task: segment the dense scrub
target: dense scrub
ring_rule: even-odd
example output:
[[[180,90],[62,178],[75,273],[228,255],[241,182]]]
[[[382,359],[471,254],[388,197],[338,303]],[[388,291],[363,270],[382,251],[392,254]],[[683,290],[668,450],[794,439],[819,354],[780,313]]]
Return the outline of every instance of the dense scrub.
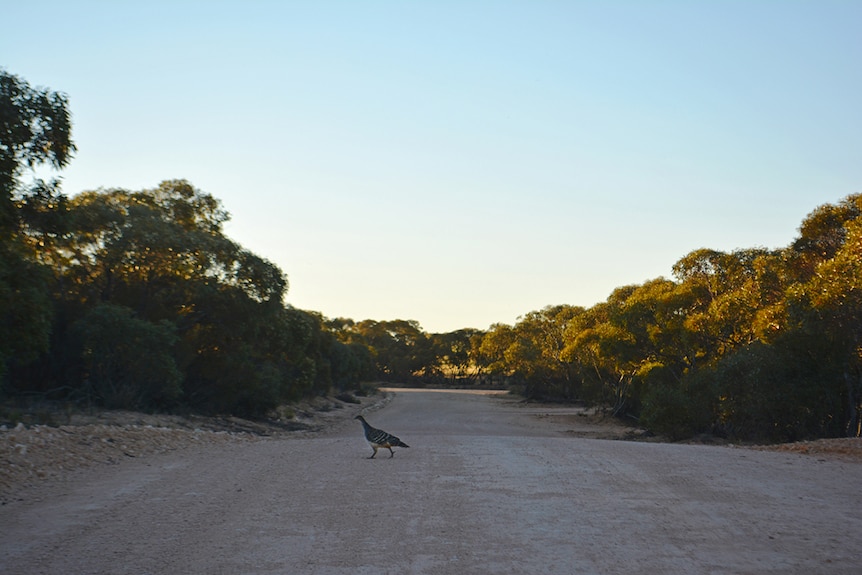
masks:
[[[523,386],[528,395],[579,399],[605,405],[618,414],[639,418],[641,424],[676,438],[702,433],[715,433],[743,439],[782,441],[846,435],[859,436],[862,407],[862,195],[853,195],[834,205],[819,206],[801,224],[799,237],[787,248],[772,250],[756,248],[725,252],[703,249],[687,254],[674,267],[674,280],[663,278],[616,289],[607,300],[588,309],[559,305],[527,314],[514,326],[496,325],[483,337],[476,356],[491,373],[503,375]]]

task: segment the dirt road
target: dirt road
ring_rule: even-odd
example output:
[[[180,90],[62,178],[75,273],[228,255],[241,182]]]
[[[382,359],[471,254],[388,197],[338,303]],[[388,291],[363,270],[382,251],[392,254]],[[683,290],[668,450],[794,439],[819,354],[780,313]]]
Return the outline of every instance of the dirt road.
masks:
[[[533,410],[482,395],[401,391],[385,408],[365,413],[370,423],[400,436],[412,448],[399,450],[391,460],[384,450],[372,461],[357,421],[344,420],[320,436],[198,447],[86,470],[61,486],[43,489],[38,499],[13,502],[0,508],[0,574],[208,574],[574,574],[849,574],[862,572],[862,463],[727,447],[626,442],[572,437],[571,422],[537,418]]]

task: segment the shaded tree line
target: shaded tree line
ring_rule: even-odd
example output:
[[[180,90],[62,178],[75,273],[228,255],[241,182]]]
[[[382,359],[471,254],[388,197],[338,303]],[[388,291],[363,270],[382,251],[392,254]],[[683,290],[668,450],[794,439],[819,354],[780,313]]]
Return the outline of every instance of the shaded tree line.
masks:
[[[87,192],[68,198],[53,194],[26,193],[19,198],[20,225],[17,241],[40,274],[42,329],[39,348],[27,356],[10,355],[5,388],[9,393],[34,393],[69,398],[100,405],[141,409],[183,408],[257,416],[282,403],[305,396],[351,387],[372,376],[366,350],[337,341],[320,315],[286,306],[283,302],[288,280],[279,268],[225,237],[222,226],[228,217],[217,200],[182,181],[164,181],[155,189],[134,192],[116,189]],[[29,318],[19,312],[17,320],[6,322],[12,334]],[[63,229],[43,225],[55,215]]]
[[[326,326],[323,316],[284,305],[287,277],[277,266],[240,246],[225,235],[222,227],[229,217],[219,201],[182,180],[166,181],[150,190],[103,189],[66,197],[56,180],[23,182],[24,175],[40,164],[63,169],[74,152],[67,98],[62,94],[32,87],[20,78],[0,71],[0,300],[0,381],[4,395],[58,398],[96,405],[137,409],[181,409],[260,416],[275,406],[301,397],[354,386],[374,377],[368,349],[340,342]]]

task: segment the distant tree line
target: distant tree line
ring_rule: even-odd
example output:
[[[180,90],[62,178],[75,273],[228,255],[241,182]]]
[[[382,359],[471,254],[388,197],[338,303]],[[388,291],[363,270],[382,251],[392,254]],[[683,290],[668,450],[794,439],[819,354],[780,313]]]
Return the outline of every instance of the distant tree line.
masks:
[[[354,388],[367,380],[416,385],[502,385],[514,387],[527,397],[581,402],[602,407],[676,439],[710,432],[741,439],[782,440],[860,434],[862,403],[862,194],[817,208],[802,222],[798,239],[784,249],[696,250],[675,263],[672,279],[660,278],[614,290],[606,301],[588,308],[560,304],[528,313],[514,325],[496,324],[486,330],[466,329],[444,334],[427,334],[416,321],[331,319],[284,304],[288,280],[278,267],[225,237],[223,227],[229,216],[219,201],[182,180],[166,181],[150,190],[103,189],[66,197],[56,181],[21,181],[28,168],[44,164],[64,168],[74,152],[67,99],[63,94],[30,87],[24,80],[0,71],[0,389],[5,396],[36,396],[110,407],[151,410],[191,410],[261,417],[278,405],[301,397]]]

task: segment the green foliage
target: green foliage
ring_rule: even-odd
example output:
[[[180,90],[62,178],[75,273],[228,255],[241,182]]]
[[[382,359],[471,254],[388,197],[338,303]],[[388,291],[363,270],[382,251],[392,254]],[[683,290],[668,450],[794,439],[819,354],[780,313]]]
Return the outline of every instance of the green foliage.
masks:
[[[476,362],[483,334],[480,330],[467,328],[447,333],[430,335],[431,353],[435,362],[427,371],[437,374],[441,383],[454,383],[475,382],[482,374],[482,367]]]
[[[417,322],[412,320],[401,320],[385,321],[365,320],[358,323],[343,321],[338,334],[342,341],[349,343],[358,343],[367,347],[374,362],[377,375],[381,380],[393,382],[404,382],[431,375],[435,369],[436,360],[431,339],[421,328]]]
[[[66,96],[49,90],[33,88],[25,81],[0,69],[0,385],[6,380],[9,368],[28,363],[48,348],[53,312],[48,282],[50,275],[47,269],[40,265],[31,245],[21,233],[19,209],[14,200],[16,193],[21,187],[19,179],[23,169],[45,164],[62,169],[76,149],[71,139],[71,128]],[[38,182],[33,196],[50,195],[57,186]],[[43,221],[43,227],[51,230],[53,222]],[[29,207],[35,204],[35,200],[24,205]]]
[[[284,402],[326,392],[332,387],[355,387],[368,372],[369,350],[338,341],[317,315],[286,307],[282,301],[288,281],[279,268],[224,237],[221,225],[229,218],[217,200],[181,180],[165,181],[155,189],[134,192],[116,189],[82,193],[70,200],[43,191],[20,203],[24,234],[31,249],[38,245],[41,260],[46,264],[43,285],[51,283],[58,317],[73,327],[58,331],[49,354],[42,359],[42,375],[54,378],[54,388],[75,390],[76,396],[98,404],[158,410],[179,405],[199,411],[261,416]],[[124,344],[112,348],[100,333],[148,350],[149,356],[157,357],[161,372]],[[15,387],[20,390],[34,389],[21,373]],[[49,204],[63,207],[56,214],[46,209]],[[47,341],[44,328],[41,333],[43,351]],[[9,319],[3,327],[21,325]],[[81,349],[68,355],[69,346]]]
[[[655,373],[652,378],[648,378],[643,391],[642,407],[640,411],[640,421],[642,425],[673,440],[688,438],[694,435],[716,431],[715,425],[717,410],[717,394],[711,378],[705,378],[694,375],[687,377],[684,382],[678,382]]]
[[[181,396],[181,374],[174,359],[173,352],[176,337],[173,325],[166,321],[154,323],[136,318],[130,308],[110,304],[100,304],[92,309],[72,326],[70,344],[78,349],[82,360],[81,392],[87,401],[115,408],[146,409],[169,406]]]
[[[0,243],[0,382],[4,381],[8,363],[25,364],[33,360],[48,349],[52,315],[53,311],[48,286],[50,275],[47,269],[29,259],[14,249],[14,245]]]
[[[649,389],[645,394],[641,416],[641,423],[648,428],[673,440],[687,438],[697,433],[697,426],[696,421],[698,414],[690,398],[680,387],[660,385]]]
[[[27,82],[0,69],[0,238],[6,240],[8,231],[13,228],[16,217],[12,196],[18,183],[18,178],[23,168],[47,164],[59,169],[65,166],[76,149],[71,137],[71,124],[67,98],[64,94],[43,89],[32,88]]]
[[[371,351],[366,345],[341,342],[318,315],[284,306],[283,299],[288,287],[287,276],[276,266],[225,237],[222,225],[230,218],[219,201],[183,180],[167,180],[154,189],[135,191],[113,189],[84,192],[70,199],[63,195],[56,182],[35,181],[27,190],[19,181],[24,169],[44,163],[62,169],[75,152],[66,95],[31,87],[19,78],[0,71],[0,322],[0,380],[5,374],[9,393],[54,393],[113,407],[161,409],[177,406],[205,411],[260,416],[281,403],[308,395],[359,386],[361,378],[374,376]],[[420,342],[425,334],[408,323],[391,327],[400,341],[409,336]],[[402,368],[410,374],[416,361]]]
[[[848,197],[837,205],[817,208],[800,226],[801,237],[785,250],[745,249],[728,253],[701,248],[683,257],[673,268],[676,281],[661,278],[617,289],[604,301],[586,310],[550,308],[528,314],[513,326],[495,325],[483,336],[476,361],[489,372],[519,384],[529,396],[572,398],[608,406],[613,412],[639,418],[643,424],[677,439],[704,432],[725,433],[739,439],[781,440],[862,432],[862,195]]]
[[[31,87],[19,78],[0,71],[0,377],[7,393],[52,393],[110,406],[144,409],[182,408],[257,417],[300,397],[361,388],[371,380],[418,384],[487,381],[519,387],[529,397],[589,402],[633,418],[675,439],[712,430],[741,439],[782,440],[862,432],[862,194],[817,208],[801,223],[799,236],[787,249],[694,250],[673,265],[674,279],[660,278],[615,289],[606,300],[587,309],[559,304],[528,313],[512,326],[497,324],[488,329],[427,335],[414,320],[330,319],[283,304],[289,281],[281,269],[225,237],[223,226],[229,217],[220,201],[183,180],[168,180],[149,190],[106,189],[65,197],[56,182],[20,183],[24,169],[42,164],[62,169],[75,151],[66,95]]]
[[[796,333],[786,336],[774,344],[755,343],[723,358],[710,375],[717,389],[719,400],[718,420],[728,434],[737,438],[778,441],[792,441],[841,434],[843,423],[841,419],[841,380],[836,368],[835,350],[830,342]]]

